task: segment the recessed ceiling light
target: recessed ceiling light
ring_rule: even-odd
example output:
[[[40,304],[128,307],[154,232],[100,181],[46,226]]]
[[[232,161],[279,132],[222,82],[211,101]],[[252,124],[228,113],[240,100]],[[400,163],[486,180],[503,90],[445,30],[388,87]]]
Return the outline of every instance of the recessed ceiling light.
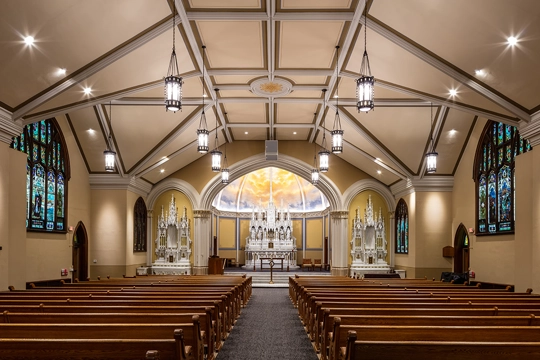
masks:
[[[484,76],[485,74],[484,70],[480,69],[476,69],[478,70],[475,70],[475,74],[479,76]]]
[[[91,93],[92,89],[89,87],[87,87],[83,89],[84,93],[84,94],[89,95]]]
[[[161,169],[160,172],[160,173],[164,173],[165,171],[165,169]]]
[[[334,95],[334,98],[338,98],[339,96],[338,95]]]
[[[246,131],[243,133],[247,135],[249,133]]]
[[[452,88],[449,92],[451,96],[456,96],[457,94],[457,90],[453,89]]]
[[[293,131],[293,135],[296,135],[297,134],[296,130],[294,133]]]
[[[202,94],[204,95],[202,96],[206,98],[208,95],[206,94]]]
[[[59,68],[57,71],[57,75],[65,75],[66,73],[66,69],[64,68]]]
[[[28,36],[24,38],[24,40],[25,44],[29,45],[33,45],[33,44],[35,40],[32,36]]]
[[[381,170],[377,170],[377,172],[379,175],[383,173],[382,172]]]
[[[95,134],[95,130],[91,128],[90,127],[87,131],[88,133],[92,135]]]
[[[449,132],[450,135],[452,136],[456,134],[458,132],[454,129],[451,129]]]
[[[509,45],[513,46],[517,44],[518,40],[516,37],[512,36],[510,37],[508,37],[507,40]]]

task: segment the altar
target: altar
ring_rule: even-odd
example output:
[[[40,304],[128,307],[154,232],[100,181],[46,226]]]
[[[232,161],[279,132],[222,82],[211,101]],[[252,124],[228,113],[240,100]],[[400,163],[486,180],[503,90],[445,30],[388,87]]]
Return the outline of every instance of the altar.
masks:
[[[384,218],[380,208],[376,220],[372,205],[371,194],[368,198],[367,206],[364,213],[364,222],[360,217],[358,208],[357,208],[352,228],[352,238],[350,242],[352,262],[350,270],[350,276],[356,275],[361,277],[366,274],[375,274],[388,273],[390,268],[386,260],[387,256],[387,245]]]
[[[283,206],[283,200],[280,208],[276,208],[273,202],[271,193],[268,207],[264,209],[260,203],[257,208],[253,208],[249,225],[250,233],[246,239],[245,254],[245,265],[243,268],[255,271],[262,268],[272,260],[281,262],[281,267],[285,266],[289,269],[297,269],[296,260],[297,260],[296,239],[292,233],[293,226],[289,209],[285,210]]]
[[[191,274],[191,265],[190,258],[191,252],[190,225],[187,216],[187,210],[184,206],[183,216],[179,218],[174,196],[173,194],[169,206],[169,210],[165,213],[162,205],[160,217],[159,215],[158,219],[157,238],[155,240],[155,253],[157,258],[152,265],[151,270],[153,275],[187,275]]]

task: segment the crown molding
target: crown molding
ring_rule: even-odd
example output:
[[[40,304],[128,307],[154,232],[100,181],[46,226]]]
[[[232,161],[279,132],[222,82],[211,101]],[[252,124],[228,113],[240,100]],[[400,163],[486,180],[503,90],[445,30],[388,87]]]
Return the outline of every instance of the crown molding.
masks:
[[[0,107],[0,142],[11,144],[13,137],[21,135],[23,128],[22,121],[12,121],[12,113]]]
[[[398,199],[409,194],[416,192],[449,192],[453,191],[454,180],[454,176],[427,176],[422,178],[418,177],[413,177],[415,178],[400,181],[389,188],[397,200]]]
[[[89,177],[91,190],[128,190],[138,194],[145,197],[149,194],[152,189],[152,185],[145,181],[141,179],[133,177],[122,177],[118,175],[98,174],[90,174]]]
[[[540,110],[531,116],[531,120],[529,123],[523,122],[520,123],[519,132],[521,136],[528,140],[530,144],[533,148],[540,144]]]

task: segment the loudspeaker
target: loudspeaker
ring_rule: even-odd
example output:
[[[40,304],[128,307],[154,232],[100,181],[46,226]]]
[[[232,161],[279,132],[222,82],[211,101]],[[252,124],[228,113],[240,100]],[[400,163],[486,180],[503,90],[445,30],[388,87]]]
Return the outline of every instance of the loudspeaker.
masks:
[[[276,140],[266,140],[265,143],[265,152],[266,160],[277,160],[278,158],[278,141]]]

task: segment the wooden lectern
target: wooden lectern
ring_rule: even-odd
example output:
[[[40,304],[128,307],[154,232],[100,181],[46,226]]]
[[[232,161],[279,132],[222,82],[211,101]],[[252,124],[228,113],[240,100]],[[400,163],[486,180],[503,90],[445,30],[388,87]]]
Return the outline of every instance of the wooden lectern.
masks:
[[[224,263],[226,259],[219,258],[219,256],[210,256],[208,260],[208,274],[211,275],[219,274],[222,275],[224,274]]]

